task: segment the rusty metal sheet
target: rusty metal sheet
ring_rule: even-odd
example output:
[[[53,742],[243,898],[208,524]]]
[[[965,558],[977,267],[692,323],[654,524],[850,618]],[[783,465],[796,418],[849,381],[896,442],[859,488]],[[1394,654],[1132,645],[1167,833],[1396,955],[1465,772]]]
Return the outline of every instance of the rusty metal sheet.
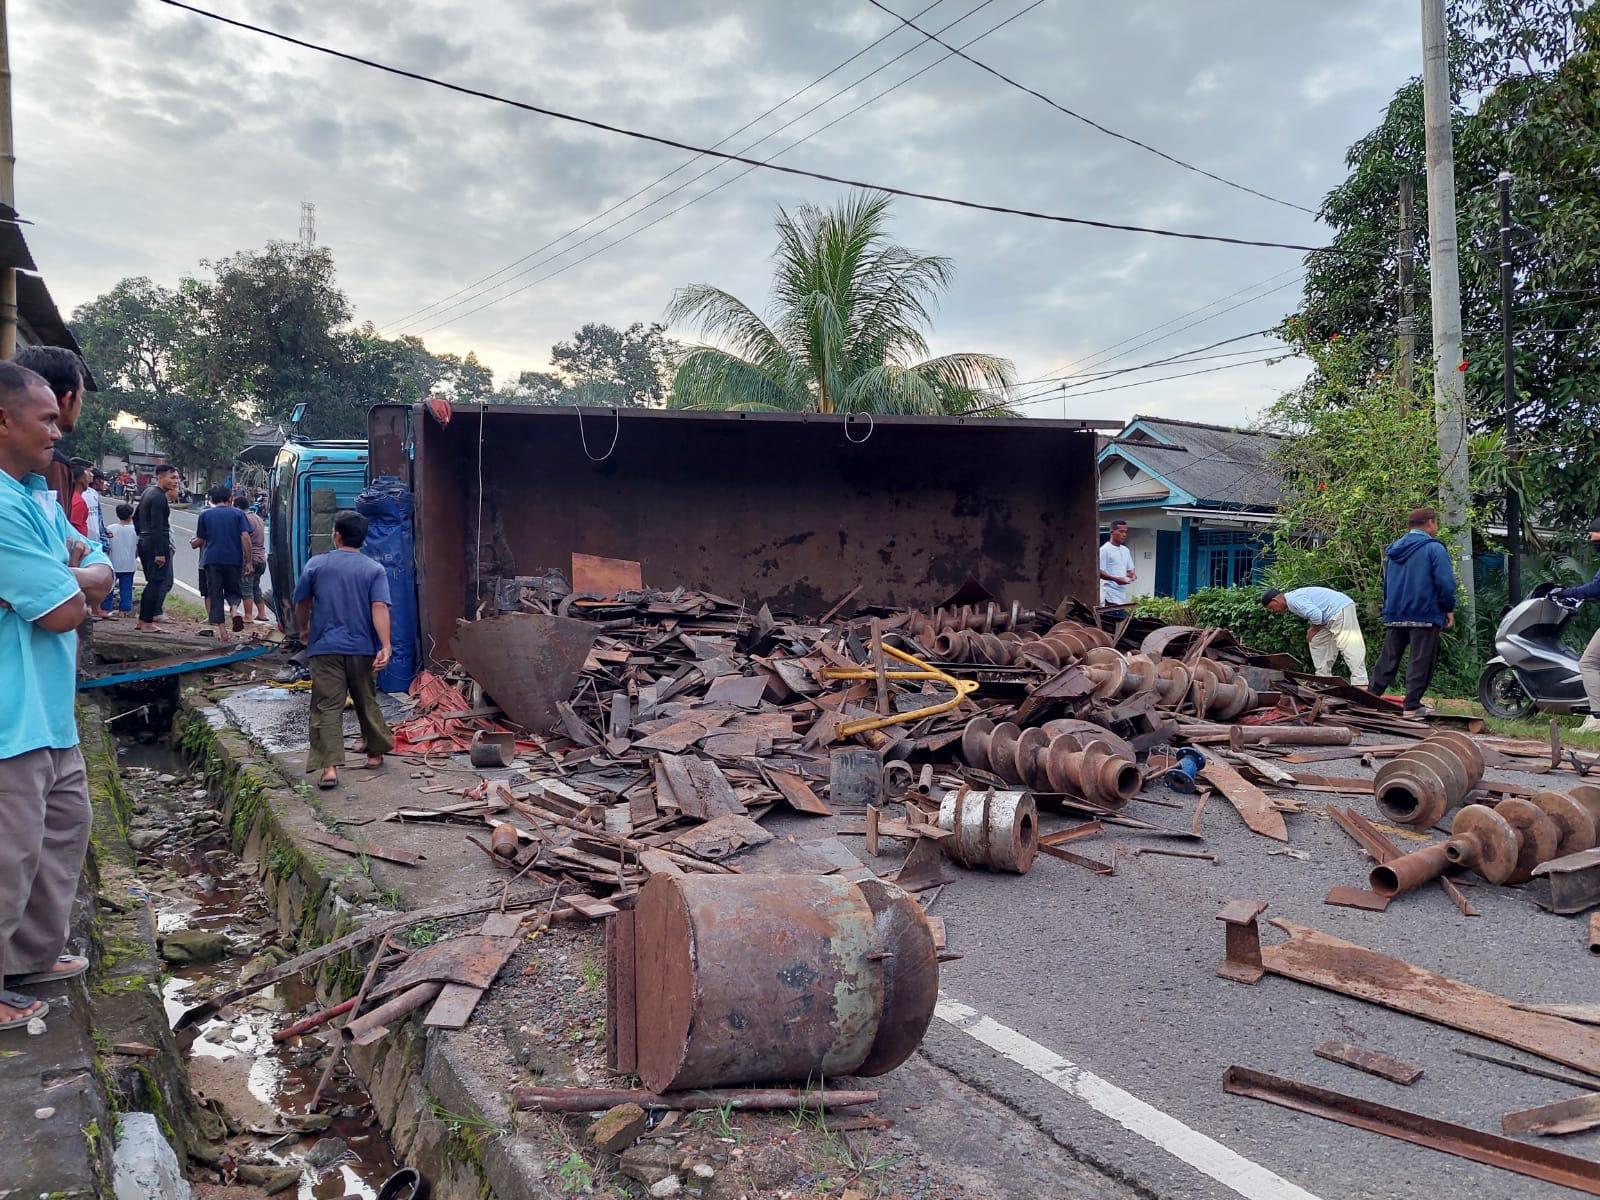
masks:
[[[1298,1111],[1594,1195],[1600,1195],[1600,1163],[1513,1141],[1508,1138],[1241,1067],[1230,1066],[1224,1076],[1223,1087],[1228,1094],[1252,1097]]]
[[[788,806],[801,813],[819,816],[833,816],[832,810],[799,775],[777,770],[768,770],[766,776]]]
[[[358,855],[409,866],[415,866],[426,860],[426,855],[414,851],[391,849],[372,845],[368,843],[357,843],[341,836],[317,830],[301,835],[308,841],[349,854]]]
[[[1313,1052],[1316,1056],[1348,1066],[1402,1085],[1410,1085],[1423,1075],[1423,1068],[1401,1061],[1383,1053],[1336,1041],[1328,1041],[1316,1047]]]
[[[726,674],[714,679],[704,697],[709,703],[726,703],[739,708],[752,710],[759,708],[768,685],[768,679],[764,676],[750,676]]]
[[[416,952],[369,994],[374,999],[403,990],[420,983],[433,982],[461,984],[480,989],[488,988],[522,941],[519,937],[468,934],[441,941]]]
[[[1323,902],[1328,905],[1355,908],[1369,911],[1384,912],[1394,897],[1380,895],[1370,890],[1341,885],[1331,889]]]
[[[670,845],[685,853],[712,861],[720,861],[745,848],[763,845],[773,840],[774,835],[742,813],[722,814],[676,836]]]
[[[1600,1075],[1600,1029],[1554,1016],[1516,1009],[1506,998],[1314,929],[1276,918],[1269,922],[1289,935],[1287,942],[1261,946],[1260,957],[1266,971],[1397,1010],[1509,1045],[1569,1067]]]
[[[602,557],[576,552],[571,555],[572,586],[574,594],[590,594],[601,597],[613,597],[624,591],[639,591],[643,589],[642,569],[639,561]]]
[[[1283,842],[1288,842],[1288,832],[1283,816],[1260,789],[1242,778],[1232,766],[1212,756],[1201,770],[1201,775],[1214,785],[1234,807],[1252,832]]]
[[[514,613],[463,624],[455,631],[451,649],[464,667],[513,721],[536,733],[550,730],[559,721],[558,705],[570,698],[588,653],[600,631],[593,623],[573,619],[525,613]]]

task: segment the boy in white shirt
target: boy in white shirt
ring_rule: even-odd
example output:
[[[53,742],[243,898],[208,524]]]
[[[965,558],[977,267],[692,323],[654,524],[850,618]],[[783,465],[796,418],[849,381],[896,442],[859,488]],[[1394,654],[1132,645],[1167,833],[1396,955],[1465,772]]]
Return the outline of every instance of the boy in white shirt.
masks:
[[[117,522],[106,530],[109,547],[109,554],[116,579],[116,586],[106,597],[101,610],[113,619],[133,610],[134,575],[137,562],[138,534],[132,522],[134,507],[127,503],[120,503],[116,509]]]

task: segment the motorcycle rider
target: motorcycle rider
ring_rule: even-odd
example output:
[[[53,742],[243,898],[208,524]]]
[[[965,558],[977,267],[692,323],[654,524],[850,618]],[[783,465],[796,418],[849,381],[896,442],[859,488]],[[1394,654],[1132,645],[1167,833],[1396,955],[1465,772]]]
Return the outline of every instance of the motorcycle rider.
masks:
[[[1590,640],[1579,659],[1579,667],[1589,704],[1590,713],[1580,726],[1580,732],[1600,734],[1600,630]],[[1600,598],[1600,571],[1597,571],[1595,578],[1587,584],[1556,590],[1553,594],[1556,599],[1581,601]],[[1587,538],[1592,545],[1600,545],[1600,517],[1587,527]]]

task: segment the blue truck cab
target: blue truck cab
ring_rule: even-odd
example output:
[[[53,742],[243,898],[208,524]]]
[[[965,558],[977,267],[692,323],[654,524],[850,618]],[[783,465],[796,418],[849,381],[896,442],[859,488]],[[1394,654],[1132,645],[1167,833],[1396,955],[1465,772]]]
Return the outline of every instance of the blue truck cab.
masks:
[[[286,635],[303,641],[303,632],[297,629],[291,600],[299,576],[310,557],[332,549],[332,524],[338,511],[353,508],[367,481],[368,444],[366,440],[290,440],[280,448],[268,478],[268,559],[274,606]]]

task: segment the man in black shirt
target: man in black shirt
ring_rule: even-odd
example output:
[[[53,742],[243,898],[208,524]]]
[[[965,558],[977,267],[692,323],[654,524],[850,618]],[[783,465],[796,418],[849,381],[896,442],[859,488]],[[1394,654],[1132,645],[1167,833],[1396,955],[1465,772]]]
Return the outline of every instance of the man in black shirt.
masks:
[[[174,574],[172,557],[173,547],[170,522],[170,500],[178,492],[179,476],[175,467],[165,463],[155,469],[155,482],[144,491],[135,512],[138,554],[146,582],[140,600],[137,628],[144,630],[154,629],[156,619],[161,615],[165,599],[173,586]]]

